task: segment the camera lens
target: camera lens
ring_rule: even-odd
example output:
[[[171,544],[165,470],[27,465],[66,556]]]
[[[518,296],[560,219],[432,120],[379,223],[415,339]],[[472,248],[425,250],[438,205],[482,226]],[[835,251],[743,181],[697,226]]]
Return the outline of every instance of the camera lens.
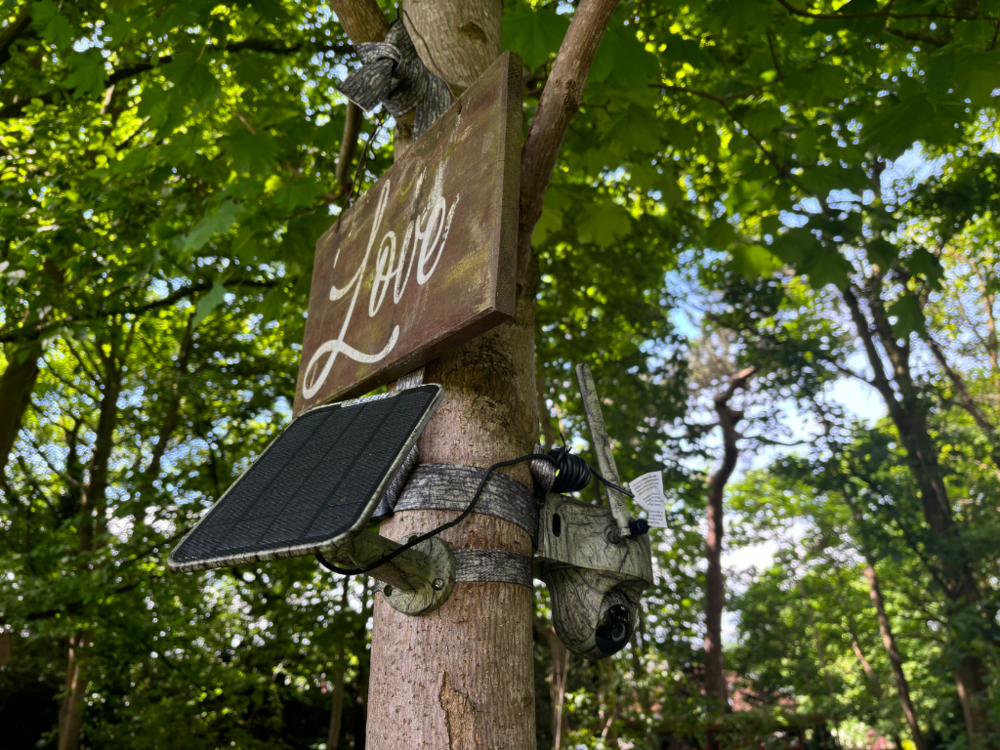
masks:
[[[598,624],[595,635],[597,648],[603,653],[609,655],[618,651],[626,645],[630,636],[631,620],[628,609],[622,605],[615,605],[609,608]]]

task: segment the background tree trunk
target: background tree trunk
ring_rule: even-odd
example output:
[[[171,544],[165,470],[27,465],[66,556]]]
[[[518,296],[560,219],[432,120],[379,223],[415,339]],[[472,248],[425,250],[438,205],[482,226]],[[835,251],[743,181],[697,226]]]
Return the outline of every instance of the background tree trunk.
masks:
[[[926,750],[926,744],[915,715],[915,710],[910,697],[909,685],[902,666],[902,658],[898,649],[886,611],[876,571],[870,559],[868,559],[865,568],[865,576],[869,584],[871,600],[876,610],[878,623],[884,646],[891,663],[903,713],[908,725],[917,750]]]
[[[723,436],[723,459],[719,468],[709,479],[707,520],[706,553],[707,565],[705,585],[706,628],[704,637],[705,651],[705,694],[716,703],[716,710],[721,713],[728,709],[728,699],[722,647],[722,617],[725,599],[725,585],[721,557],[724,528],[724,512],[723,501],[725,487],[736,466],[739,454],[738,445],[739,434],[736,427],[743,416],[742,411],[732,409],[729,404],[737,390],[745,388],[755,368],[748,368],[730,378],[727,387],[714,397],[714,406]],[[708,745],[714,750],[719,747],[718,736],[709,734]]]
[[[327,743],[327,750],[335,750],[338,746],[341,732],[343,713],[343,703],[345,672],[345,656],[342,642],[337,649],[337,659],[338,667],[332,679],[333,688],[331,702],[331,712]],[[348,608],[349,578],[345,577],[342,582],[341,613]],[[365,605],[362,601],[362,611]]]
[[[938,447],[931,435],[927,407],[911,370],[909,341],[900,343],[895,336],[880,295],[882,278],[876,276],[862,291],[871,319],[871,326],[853,289],[847,289],[842,294],[874,375],[872,384],[882,397],[906,452],[911,471],[919,489],[925,520],[936,542],[935,553],[942,569],[946,595],[952,604],[949,620],[952,638],[957,641],[970,640],[964,626],[954,625],[963,619],[963,610],[977,610],[981,595],[967,560],[945,550],[961,550],[959,528],[955,522],[950,500],[940,467]],[[987,667],[982,657],[965,652],[954,675],[971,744],[976,745],[978,736],[988,732],[985,704]],[[876,345],[876,336],[893,368],[888,372]]]
[[[102,544],[106,524],[105,511],[109,464],[113,447],[114,432],[118,417],[117,404],[122,385],[121,362],[116,359],[113,345],[110,354],[104,354],[99,345],[96,349],[103,366],[103,392],[86,487],[80,496],[78,512],[77,551],[80,556],[79,570],[82,575],[90,571],[89,553]],[[69,638],[67,664],[66,691],[59,714],[58,735],[58,750],[77,750],[80,744],[85,704],[85,696],[89,680],[87,676],[87,654],[94,646],[94,635],[92,629],[79,630]]]
[[[551,665],[549,677],[549,688],[552,707],[552,750],[561,750],[564,741],[569,737],[569,713],[565,709],[565,698],[571,659],[571,654],[562,643],[554,629],[545,621],[535,618],[534,627],[541,640],[550,651]]]
[[[3,476],[26,410],[30,400],[39,371],[40,350],[35,345],[27,351],[27,357],[22,361],[18,361],[17,353],[11,350],[7,354],[8,364],[0,378],[0,476]]]

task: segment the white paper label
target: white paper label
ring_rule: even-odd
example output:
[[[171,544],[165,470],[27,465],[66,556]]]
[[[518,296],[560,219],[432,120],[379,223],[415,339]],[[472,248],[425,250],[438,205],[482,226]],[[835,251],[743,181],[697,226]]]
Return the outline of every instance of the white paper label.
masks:
[[[647,513],[647,520],[651,527],[666,527],[665,505],[666,501],[664,494],[662,472],[657,471],[644,474],[630,482],[630,488],[639,504]]]

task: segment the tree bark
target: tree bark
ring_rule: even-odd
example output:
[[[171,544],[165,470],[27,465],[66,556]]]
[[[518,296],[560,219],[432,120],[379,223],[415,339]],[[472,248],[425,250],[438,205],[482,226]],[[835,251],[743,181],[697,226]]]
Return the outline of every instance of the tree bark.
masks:
[[[40,349],[37,344],[32,346],[23,362],[19,362],[16,353],[8,351],[7,356],[8,364],[0,378],[0,476],[3,476],[26,410],[29,404],[39,372]]]
[[[93,645],[91,632],[85,630],[72,635],[69,640],[68,662],[65,684],[65,694],[59,713],[58,750],[76,750],[79,746],[83,715],[87,679],[84,672],[86,651]]]
[[[723,459],[719,469],[709,478],[707,520],[706,553],[707,566],[705,584],[706,629],[704,638],[705,652],[705,689],[707,697],[716,703],[715,710],[721,713],[729,707],[722,646],[722,616],[724,608],[724,576],[721,560],[724,532],[724,489],[736,466],[739,454],[738,441],[740,436],[736,428],[743,417],[743,412],[730,407],[730,402],[737,390],[745,388],[754,371],[752,366],[731,377],[726,388],[714,397],[714,406],[723,438]],[[710,734],[709,747],[718,748],[718,738]]]
[[[363,43],[383,41],[390,25],[375,0],[330,0],[330,4],[339,21],[353,44],[357,45]]]

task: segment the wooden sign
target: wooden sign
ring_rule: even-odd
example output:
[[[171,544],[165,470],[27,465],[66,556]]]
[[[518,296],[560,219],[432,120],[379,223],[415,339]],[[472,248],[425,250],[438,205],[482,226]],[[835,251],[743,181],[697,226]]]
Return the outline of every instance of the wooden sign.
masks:
[[[521,128],[521,63],[517,56],[506,52],[461,97],[459,102],[443,114],[377,182],[318,241],[295,401],[294,412],[340,397],[358,396],[419,367],[443,352],[513,317]]]

